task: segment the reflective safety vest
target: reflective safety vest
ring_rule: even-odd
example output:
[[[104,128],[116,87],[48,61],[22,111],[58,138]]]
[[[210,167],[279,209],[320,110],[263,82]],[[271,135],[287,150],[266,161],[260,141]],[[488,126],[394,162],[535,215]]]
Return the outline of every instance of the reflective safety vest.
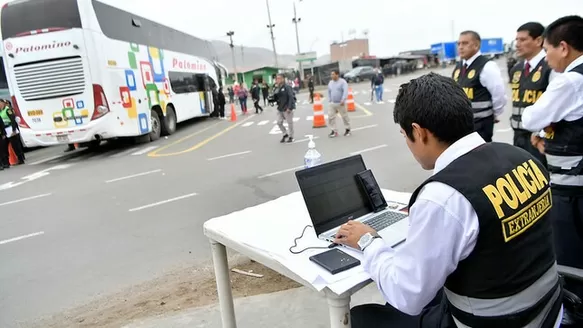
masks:
[[[511,76],[512,100],[513,107],[512,110],[512,115],[510,120],[511,126],[514,130],[524,130],[522,126],[522,115],[525,108],[534,104],[546,90],[549,83],[550,74],[552,70],[547,64],[545,59],[542,59],[536,67],[532,68],[528,75],[525,74],[524,68],[525,62],[521,61],[514,66],[510,72]]]
[[[569,196],[578,195],[583,195],[583,118],[572,121],[562,121],[552,124],[550,128],[545,129],[545,151],[548,164],[548,169],[551,175],[551,186],[553,190],[553,194]],[[583,64],[572,69],[570,72],[575,72],[583,75]]]
[[[490,59],[482,55],[476,58],[467,68],[464,73],[462,60],[458,63],[452,74],[452,78],[462,87],[471,102],[475,120],[477,120],[492,116],[494,113],[493,109],[492,96],[486,87],[481,84],[479,77],[483,69]]]
[[[7,106],[0,111],[0,117],[4,123],[5,126],[10,126],[12,125],[12,121],[10,117],[9,116],[8,111],[9,107]]]

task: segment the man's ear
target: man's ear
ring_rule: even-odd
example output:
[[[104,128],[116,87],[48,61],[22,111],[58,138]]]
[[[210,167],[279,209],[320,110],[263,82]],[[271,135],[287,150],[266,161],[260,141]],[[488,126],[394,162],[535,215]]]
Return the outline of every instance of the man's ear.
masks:
[[[412,123],[412,133],[415,138],[415,140],[419,140],[424,143],[426,143],[428,138],[428,131],[424,128],[420,126],[420,125],[416,123]]]

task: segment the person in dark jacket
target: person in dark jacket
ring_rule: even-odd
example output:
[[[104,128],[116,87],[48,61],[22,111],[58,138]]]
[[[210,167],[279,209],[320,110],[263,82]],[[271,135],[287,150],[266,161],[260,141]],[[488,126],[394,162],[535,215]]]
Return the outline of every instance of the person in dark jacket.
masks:
[[[3,122],[4,127],[2,129],[3,134],[2,141],[0,145],[1,149],[0,148],[1,166],[4,168],[10,168],[9,157],[9,145],[12,145],[12,148],[18,158],[18,165],[25,164],[25,158],[19,129],[14,112],[7,100],[2,99],[0,102],[0,117]]]
[[[264,106],[267,106],[267,103],[269,95],[269,87],[266,82],[263,82],[261,86],[262,96],[263,96]]]
[[[218,110],[219,118],[224,119],[225,117],[225,112],[226,98],[224,93],[222,87],[220,87],[218,93]]]
[[[309,93],[310,103],[313,104],[314,98],[314,92],[315,88],[314,85],[313,76],[310,75],[308,79],[308,87]]]
[[[209,115],[212,117],[219,117],[219,107],[218,92],[216,86],[217,85],[213,85],[211,90],[212,96],[213,106],[213,110],[211,114]]]
[[[255,80],[251,88],[251,95],[255,110],[257,115],[260,111],[261,113],[263,112],[263,108],[261,107],[259,103],[261,98],[261,89],[257,81],[258,80]]]
[[[279,127],[283,134],[283,136],[280,142],[282,143],[286,142],[291,143],[294,141],[293,112],[296,105],[294,92],[291,86],[285,82],[285,76],[282,74],[278,74],[276,80],[276,88],[274,92],[276,94],[277,102],[278,117],[277,122]],[[284,119],[287,121],[289,131],[287,130],[283,124]]]

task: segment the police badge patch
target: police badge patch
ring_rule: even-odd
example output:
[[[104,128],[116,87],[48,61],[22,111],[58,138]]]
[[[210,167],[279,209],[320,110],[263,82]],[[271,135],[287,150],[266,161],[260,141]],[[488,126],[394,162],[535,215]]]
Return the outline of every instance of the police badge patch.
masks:
[[[473,69],[471,70],[470,70],[468,74],[468,78],[470,79],[474,78],[475,74],[475,70]]]
[[[516,71],[518,72],[515,72],[512,79],[512,83],[518,83],[520,80],[521,76],[521,72],[520,71]]]

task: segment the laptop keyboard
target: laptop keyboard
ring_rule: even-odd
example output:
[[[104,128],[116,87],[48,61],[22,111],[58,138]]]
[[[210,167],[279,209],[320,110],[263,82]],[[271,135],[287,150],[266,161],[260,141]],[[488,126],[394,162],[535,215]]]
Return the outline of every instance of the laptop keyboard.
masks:
[[[395,212],[388,211],[381,214],[363,222],[371,227],[376,231],[379,231],[391,225],[400,221],[409,215],[403,213]]]

